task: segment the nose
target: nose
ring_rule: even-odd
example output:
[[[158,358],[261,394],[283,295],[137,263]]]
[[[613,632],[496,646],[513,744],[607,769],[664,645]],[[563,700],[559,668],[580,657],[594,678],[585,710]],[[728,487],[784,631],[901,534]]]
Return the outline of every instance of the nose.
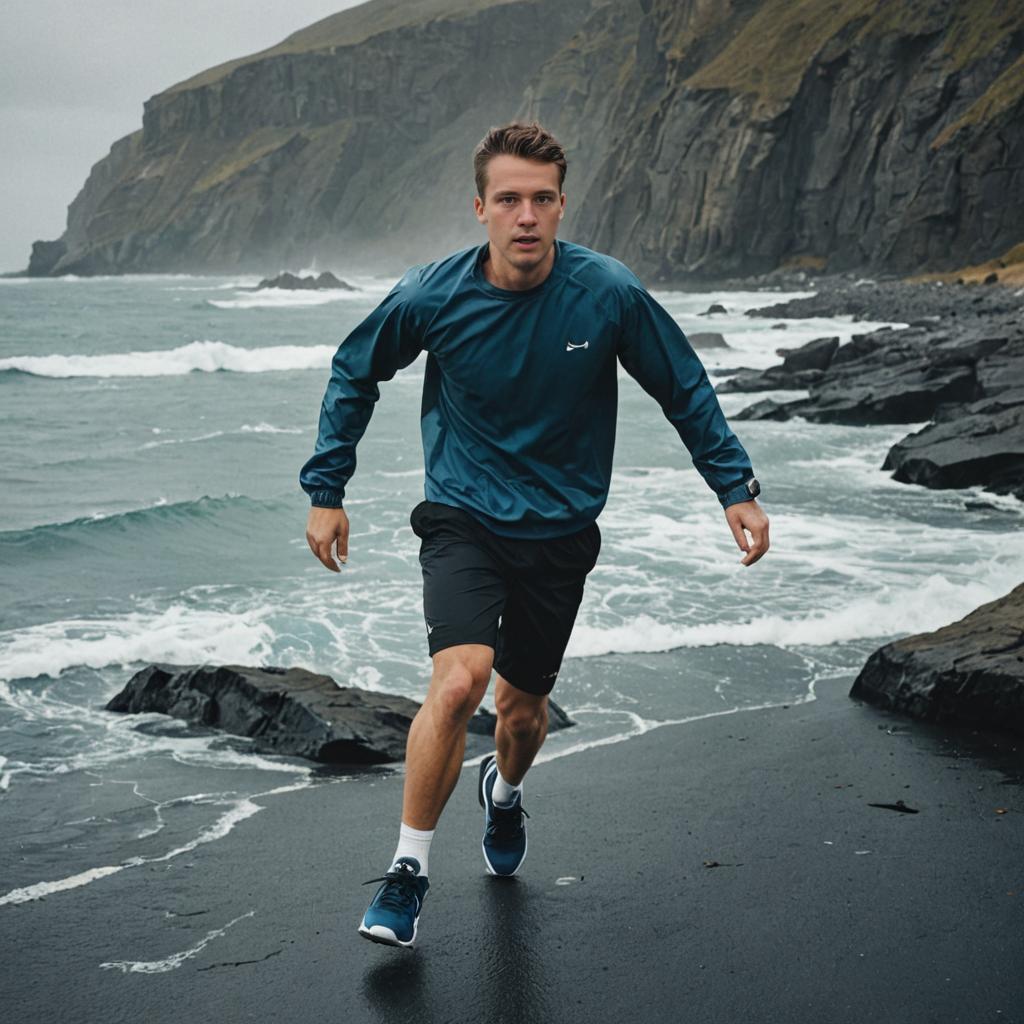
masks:
[[[522,225],[531,225],[537,223],[537,217],[533,210],[532,204],[529,199],[524,199],[520,207],[519,217],[516,222]]]

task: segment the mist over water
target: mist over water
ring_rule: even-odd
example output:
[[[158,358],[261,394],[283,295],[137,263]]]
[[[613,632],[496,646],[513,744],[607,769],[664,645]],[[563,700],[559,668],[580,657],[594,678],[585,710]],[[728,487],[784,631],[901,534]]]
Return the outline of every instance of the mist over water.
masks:
[[[102,709],[135,670],[152,661],[300,665],[353,684],[422,699],[429,677],[418,548],[407,517],[424,492],[418,416],[424,357],[383,385],[346,502],[352,526],[349,562],[341,574],[328,573],[310,554],[304,538],[308,502],[296,479],[313,446],[318,413],[334,348],[389,289],[393,280],[344,275],[362,291],[265,295],[245,291],[252,279],[148,277],[1,283],[0,388],[4,424],[0,452],[0,905],[22,902],[213,843],[270,798],[325,780],[298,759],[254,755],[247,740],[196,729],[160,715],[121,716]],[[580,724],[549,736],[539,762],[675,721],[811,699],[819,681],[851,682],[868,653],[889,637],[942,626],[1013,587],[1024,574],[1020,503],[971,490],[937,492],[893,482],[879,469],[888,447],[914,425],[858,428],[790,422],[732,422],[753,460],[772,525],[772,551],[754,567],[744,568],[720,507],[657,406],[620,368],[619,430],[612,490],[599,523],[604,541],[553,696]],[[721,331],[732,348],[701,353],[709,370],[775,363],[775,347],[872,329],[843,319],[780,322],[743,316],[743,310],[780,299],[779,293],[655,293],[688,332]],[[754,398],[725,394],[721,403],[730,416]],[[730,311],[719,317],[700,316],[716,300]]]

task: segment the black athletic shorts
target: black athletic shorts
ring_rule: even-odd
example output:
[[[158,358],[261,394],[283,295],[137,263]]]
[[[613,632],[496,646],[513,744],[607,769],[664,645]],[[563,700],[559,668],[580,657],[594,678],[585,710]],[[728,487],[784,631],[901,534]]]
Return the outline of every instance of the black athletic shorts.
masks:
[[[596,563],[602,539],[596,522],[571,534],[551,539],[520,539],[496,535],[466,510],[441,503],[423,500],[411,510],[410,525],[421,541],[420,558],[424,583],[424,608],[430,656],[452,645],[471,643],[488,645],[495,649],[494,669],[515,687],[536,695],[546,695],[553,688],[583,595],[585,579]]]

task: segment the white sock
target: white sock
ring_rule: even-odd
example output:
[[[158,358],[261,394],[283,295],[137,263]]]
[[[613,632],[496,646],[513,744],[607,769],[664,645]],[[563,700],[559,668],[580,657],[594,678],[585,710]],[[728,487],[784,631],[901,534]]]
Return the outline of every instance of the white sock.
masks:
[[[502,776],[499,769],[496,766],[496,776],[492,792],[492,799],[495,804],[504,806],[512,804],[515,799],[516,794],[522,794],[522,783],[514,786],[507,782]]]
[[[419,830],[406,825],[403,820],[400,827],[400,835],[397,847],[392,862],[392,867],[400,857],[407,856],[415,857],[420,865],[419,876],[426,876],[428,872],[428,860],[430,846],[435,830]]]

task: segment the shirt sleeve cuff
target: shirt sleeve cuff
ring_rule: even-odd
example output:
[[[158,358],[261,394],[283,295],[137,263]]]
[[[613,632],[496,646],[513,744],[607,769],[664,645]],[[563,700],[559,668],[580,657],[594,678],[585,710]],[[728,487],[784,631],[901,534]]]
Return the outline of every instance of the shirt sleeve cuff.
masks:
[[[718,493],[718,498],[723,508],[736,503],[753,500],[753,498],[747,489],[746,479]]]
[[[315,507],[338,508],[343,508],[343,495],[337,491],[329,490],[318,490],[310,493],[310,497],[311,505]]]

